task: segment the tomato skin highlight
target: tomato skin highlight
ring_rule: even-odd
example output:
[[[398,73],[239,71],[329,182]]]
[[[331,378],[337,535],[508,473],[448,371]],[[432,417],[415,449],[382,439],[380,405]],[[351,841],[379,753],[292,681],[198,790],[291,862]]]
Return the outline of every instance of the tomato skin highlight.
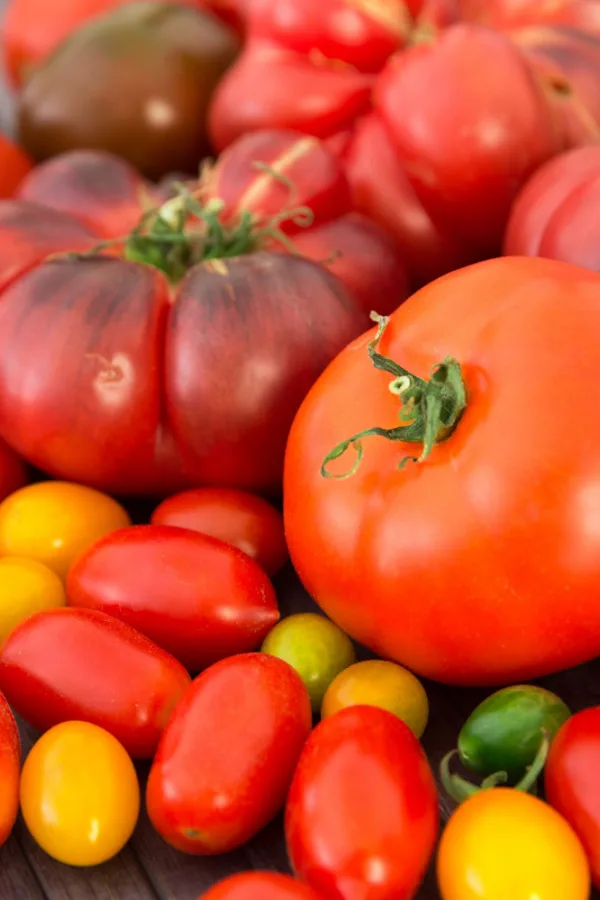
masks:
[[[408,727],[390,712],[375,707],[355,706],[343,710],[324,720],[317,726],[305,745],[289,792],[285,816],[285,830],[291,864],[297,875],[326,897],[348,900],[409,900],[415,896],[433,852],[438,830],[438,802],[434,778],[420,744]]]
[[[146,803],[152,824],[163,838],[177,849],[191,854],[206,855],[224,853],[246,842],[272,819],[283,805],[297,761],[312,724],[310,702],[305,686],[294,670],[281,660],[260,653],[237,655],[217,663],[196,678],[175,709],[160,742],[147,784]]]
[[[16,722],[13,714],[4,695],[0,692],[0,845],[4,844],[12,832],[19,810],[19,789],[21,766],[21,747],[19,734]]]
[[[163,729],[177,701],[191,680],[187,672],[175,659],[123,622],[97,611],[63,608],[36,613],[18,626],[4,643],[0,652],[0,688],[16,711],[37,730],[44,731],[59,723],[71,720],[86,721],[104,728],[120,741],[134,759],[152,758]]]
[[[551,745],[544,776],[545,791],[548,801],[572,826],[583,844],[591,867],[592,879],[595,886],[600,889],[600,773],[598,767],[600,748],[600,707],[594,707],[575,714],[562,726]]]
[[[173,495],[162,502],[153,512],[151,522],[156,525],[167,525],[186,528],[214,537],[236,547],[258,562],[268,575],[272,576],[284,565],[288,558],[287,544],[285,540],[282,515],[276,508],[259,496],[246,492],[223,488],[199,488]]]
[[[66,581],[70,606],[93,609],[116,617],[141,632],[177,659],[188,669],[196,672],[225,657],[256,649],[279,618],[276,595],[271,583],[259,565],[244,553],[216,539],[187,529],[165,525],[148,525],[119,530],[93,545],[72,568]]]
[[[451,817],[442,834],[437,859],[437,877],[442,900],[503,900],[510,896],[523,900],[535,897],[541,900],[588,900],[590,893],[589,869],[582,846],[570,825],[551,807],[529,794],[508,788],[493,788],[474,795],[461,804]]]
[[[276,872],[249,871],[236,874],[228,877],[214,885],[198,898],[198,900],[319,900],[319,897],[310,886],[287,875]]]
[[[417,674],[448,683],[490,685],[521,682],[584,662],[600,653],[600,610],[593,599],[600,572],[600,535],[590,528],[592,512],[590,486],[597,482],[597,455],[586,434],[600,435],[600,417],[587,411],[592,394],[581,394],[580,386],[587,378],[593,385],[600,326],[594,299],[600,289],[599,275],[555,260],[513,258],[488,261],[443,277],[410,298],[390,319],[380,351],[423,378],[447,355],[461,361],[469,398],[467,407],[453,435],[436,447],[427,461],[398,470],[398,462],[417,448],[376,437],[364,439],[363,458],[355,474],[343,480],[321,477],[323,459],[339,442],[368,427],[397,427],[400,404],[388,388],[389,376],[373,367],[366,352],[373,330],[348,346],[331,364],[304,401],[288,440],[284,485],[284,521],[292,561],[310,595],[346,633],[381,656],[403,664]],[[351,452],[330,466],[331,474],[347,474],[355,459]],[[565,389],[549,407],[544,399],[553,393],[558,371]],[[509,430],[520,440],[499,451]],[[570,479],[564,477],[564,459],[570,458]]]

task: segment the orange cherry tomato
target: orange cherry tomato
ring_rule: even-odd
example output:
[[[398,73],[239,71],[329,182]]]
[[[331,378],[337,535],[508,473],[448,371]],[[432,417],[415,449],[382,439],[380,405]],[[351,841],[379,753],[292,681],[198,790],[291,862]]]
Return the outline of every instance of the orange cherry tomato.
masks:
[[[34,746],[24,764],[20,785],[21,809],[28,829],[36,841],[49,855],[62,862],[74,866],[96,865],[113,857],[128,841],[136,825],[140,806],[140,792],[135,768],[123,746],[110,734],[96,725],[75,721],[57,725],[45,734]]]
[[[15,492],[0,504],[0,555],[25,557],[37,560],[55,571],[61,578],[65,577],[71,565],[84,550],[108,533],[131,524],[129,516],[123,507],[109,496],[91,488],[74,483],[48,481],[30,485]]]

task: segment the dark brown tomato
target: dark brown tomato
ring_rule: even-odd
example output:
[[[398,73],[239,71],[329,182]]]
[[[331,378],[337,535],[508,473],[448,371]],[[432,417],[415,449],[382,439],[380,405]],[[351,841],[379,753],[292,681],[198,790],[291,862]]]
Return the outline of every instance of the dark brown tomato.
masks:
[[[147,525],[120,529],[94,544],[73,566],[68,574],[67,589],[69,603],[80,608],[95,609],[114,616],[136,628],[174,656],[191,671],[196,672],[225,657],[256,649],[279,618],[276,595],[269,579],[257,563],[241,551],[217,539],[183,528],[161,525]]]
[[[210,14],[183,6],[154,2],[130,3],[84,26],[61,45],[28,81],[19,101],[19,141],[38,161],[71,149],[86,148],[106,150],[125,158],[148,177],[157,178],[173,169],[194,173],[209,147],[206,131],[206,117],[213,90],[236,56],[239,42],[232,30]]]

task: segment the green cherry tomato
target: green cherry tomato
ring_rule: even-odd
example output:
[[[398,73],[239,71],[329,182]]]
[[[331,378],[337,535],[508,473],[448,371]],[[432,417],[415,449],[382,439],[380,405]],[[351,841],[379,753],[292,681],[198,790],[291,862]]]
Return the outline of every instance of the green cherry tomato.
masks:
[[[560,698],[546,689],[530,685],[516,685],[499,690],[484,700],[472,713],[461,730],[458,741],[458,749],[461,762],[471,770],[485,776],[501,771],[507,772],[509,784],[517,782],[533,762],[539,749],[544,731],[550,741],[560,727],[570,717],[570,710]]]
[[[336,625],[328,619],[320,615],[311,613],[300,613],[288,617],[279,622],[269,633],[265,639],[261,648],[263,652],[280,658],[292,666],[302,678],[309,692],[313,712],[318,714],[326,690],[335,677],[343,670],[355,662],[356,657],[353,644],[346,634]]]

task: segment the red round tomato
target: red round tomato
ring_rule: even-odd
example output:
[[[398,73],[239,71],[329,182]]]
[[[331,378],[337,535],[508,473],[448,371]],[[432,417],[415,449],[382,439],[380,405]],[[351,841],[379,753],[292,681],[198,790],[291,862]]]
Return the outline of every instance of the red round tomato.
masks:
[[[391,712],[370,706],[354,706],[337,713],[319,724],[305,745],[289,792],[285,816],[285,830],[291,864],[298,875],[326,897],[359,897],[363,900],[409,899],[414,897],[433,853],[438,830],[438,803],[435,781],[421,745],[407,726]]]
[[[198,900],[319,900],[319,896],[310,886],[287,875],[276,872],[266,871],[251,871],[237,874],[228,877],[216,884],[198,898]]]
[[[163,204],[160,215],[110,250],[118,256],[76,254],[97,245],[98,237],[73,217],[23,200],[0,204],[0,345],[0,437],[36,467],[65,480],[76,481],[116,494],[162,496],[200,483],[274,493],[280,492],[285,443],[293,417],[306,392],[333,356],[364,327],[365,315],[358,302],[326,268],[295,255],[256,250],[254,232],[246,220],[224,224],[209,209],[199,214],[190,195]],[[96,186],[84,202],[84,187],[76,188],[68,204],[82,198],[80,215],[98,231],[131,214],[130,204],[120,211],[108,179],[99,193],[110,196],[103,216]],[[198,216],[210,217],[199,238]],[[181,216],[192,219],[182,232]],[[47,260],[49,253],[66,255]],[[59,179],[50,193],[55,198]]]
[[[600,755],[600,706],[576,713],[559,730],[552,742],[544,776],[545,789],[547,800],[571,825],[582,842],[590,864],[593,882],[600,889],[600,770],[598,766]]]
[[[224,152],[213,169],[204,175],[201,184],[203,202],[222,202],[224,206],[221,216],[224,221],[237,221],[246,213],[252,214],[258,223],[268,228],[269,221],[281,221],[281,229],[288,237],[287,243],[265,237],[263,245],[275,250],[293,251],[323,264],[339,278],[358,300],[367,315],[376,303],[386,312],[394,310],[407,296],[406,270],[404,260],[394,240],[383,228],[354,211],[349,186],[340,161],[328,146],[316,138],[287,130],[254,132],[239,139]],[[307,228],[306,214],[311,222]]]
[[[600,654],[600,609],[595,599],[600,570],[600,533],[596,528],[598,469],[596,437],[600,438],[600,388],[595,377],[600,339],[600,275],[556,261],[511,258],[488,261],[445,276],[414,295],[390,319],[380,337],[373,330],[351,344],[332,363],[308,395],[296,419],[288,442],[284,486],[284,516],[291,559],[310,594],[344,631],[382,656],[404,664],[419,674],[455,684],[513,683],[578,664]],[[370,433],[353,444],[349,439],[366,431]]]
[[[181,662],[188,669],[196,672],[225,657],[256,649],[279,618],[276,595],[270,581],[258,564],[243,552],[217,539],[187,529],[165,525],[149,525],[120,529],[94,544],[72,567],[67,578],[67,597],[72,606],[96,610],[114,616],[140,631]]]
[[[0,502],[13,493],[27,484],[29,479],[26,465],[21,459],[5,442],[0,439]]]
[[[146,800],[150,819],[161,836],[177,849],[194,854],[210,855],[228,851],[246,842],[272,819],[283,805],[302,747],[311,729],[312,719],[308,693],[299,675],[286,663],[274,657],[257,653],[234,656],[217,663],[197,677],[178,705],[163,735],[148,779]]]
[[[129,626],[110,616],[91,610],[59,608],[34,614],[14,629],[4,643],[0,652],[0,688],[17,713],[38,730],[45,730],[61,722],[79,720],[98,725],[113,734],[134,758],[151,758],[155,750],[161,733],[177,701],[190,682],[189,674],[175,659]]]
[[[160,201],[157,189],[125,161],[113,155],[99,151],[79,150],[65,153],[37,166],[21,183],[16,194],[18,198],[69,214],[89,228],[101,238],[110,239],[127,235],[137,224],[148,206],[158,205]]]
[[[505,255],[541,256],[548,258],[559,259],[600,271],[600,226],[597,222],[597,209],[600,198],[600,148],[594,146],[573,150],[552,160],[538,170],[523,189],[515,202],[505,237],[504,248]]]
[[[15,719],[5,698],[0,692],[0,775],[2,786],[0,794],[0,846],[4,844],[12,832],[17,816],[19,808],[19,790],[21,763],[21,749],[19,733]]]
[[[167,525],[190,529],[211,536],[237,548],[258,562],[270,577],[284,565],[288,557],[287,545],[285,540],[282,516],[276,508],[262,498],[246,492],[222,488],[199,488],[174,495],[161,503],[152,514],[152,523],[156,525]]]

